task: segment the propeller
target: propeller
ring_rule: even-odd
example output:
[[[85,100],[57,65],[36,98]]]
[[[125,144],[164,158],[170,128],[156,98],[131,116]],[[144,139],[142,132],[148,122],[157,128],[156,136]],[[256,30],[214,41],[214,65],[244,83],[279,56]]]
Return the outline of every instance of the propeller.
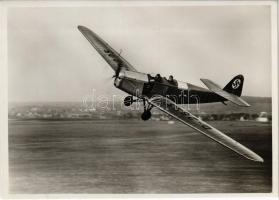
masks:
[[[116,63],[118,63],[118,67],[115,72],[115,76],[114,74],[112,78],[117,78],[120,72],[123,67],[122,62],[120,60]]]
[[[112,77],[114,78],[118,77],[119,73],[123,67],[123,64],[121,60],[117,59],[117,61],[116,61],[118,65],[118,67],[115,72],[115,75]],[[121,48],[118,54],[121,58],[121,56],[122,50]]]
[[[117,78],[123,66],[121,65],[120,65],[115,72],[115,74],[111,76],[106,78],[106,79],[104,80],[109,81],[113,79]]]
[[[123,67],[123,64],[121,60],[117,58],[114,58],[114,60],[118,65],[117,70],[116,68],[115,74],[111,77],[113,78],[117,78],[120,72]],[[118,54],[120,56],[121,56],[122,50],[121,48]],[[113,57],[115,57],[114,55]]]

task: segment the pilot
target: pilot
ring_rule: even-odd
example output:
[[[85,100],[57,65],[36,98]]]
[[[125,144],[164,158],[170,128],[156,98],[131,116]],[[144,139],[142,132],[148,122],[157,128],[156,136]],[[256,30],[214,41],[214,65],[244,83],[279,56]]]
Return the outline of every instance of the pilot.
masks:
[[[177,81],[174,79],[172,75],[170,75],[168,80],[170,84],[172,84],[176,86],[178,85]]]
[[[168,82],[169,80],[169,82],[173,82],[174,80],[172,75],[170,75],[169,78]]]
[[[160,81],[162,80],[162,78],[160,74],[158,74],[155,76],[155,80]]]

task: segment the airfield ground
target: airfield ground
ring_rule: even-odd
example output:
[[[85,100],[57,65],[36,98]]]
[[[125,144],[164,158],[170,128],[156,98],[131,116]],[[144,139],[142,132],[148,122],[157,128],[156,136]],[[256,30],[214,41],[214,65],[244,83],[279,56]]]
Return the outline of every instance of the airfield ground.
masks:
[[[226,192],[237,193],[255,192],[260,193],[271,192],[272,184],[272,151],[271,123],[228,121],[209,122],[214,126],[248,147],[264,158],[265,162],[261,163],[254,162],[241,157],[204,136],[177,122],[170,124],[165,121],[152,121],[144,122],[137,120],[60,121],[40,121],[32,120],[28,121],[9,120],[9,159],[10,193],[129,193],[222,193]]]

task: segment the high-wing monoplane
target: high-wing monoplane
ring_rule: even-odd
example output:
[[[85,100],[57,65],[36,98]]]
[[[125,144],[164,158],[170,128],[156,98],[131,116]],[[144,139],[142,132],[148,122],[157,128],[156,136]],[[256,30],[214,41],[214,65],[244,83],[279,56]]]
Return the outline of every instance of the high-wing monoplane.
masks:
[[[151,118],[151,109],[155,107],[172,117],[190,127],[228,148],[241,155],[253,161],[263,162],[263,159],[258,155],[249,149],[210,125],[188,111],[178,104],[190,104],[205,103],[220,102],[226,105],[227,100],[239,106],[251,106],[240,97],[242,92],[244,78],[241,74],[235,77],[223,88],[209,79],[200,79],[207,87],[207,89],[174,79],[172,75],[167,79],[159,74],[153,75],[139,72],[105,41],[95,33],[89,29],[83,26],[78,26],[79,30],[97,51],[111,67],[115,71],[114,80],[115,87],[129,94],[124,100],[124,105],[129,106],[134,102],[139,101],[143,102],[144,111],[141,117],[143,121]]]

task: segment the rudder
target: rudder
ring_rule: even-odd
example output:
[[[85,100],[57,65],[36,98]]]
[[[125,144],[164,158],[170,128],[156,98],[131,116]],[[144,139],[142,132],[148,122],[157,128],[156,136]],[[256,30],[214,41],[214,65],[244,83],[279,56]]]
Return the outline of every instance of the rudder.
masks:
[[[223,89],[225,91],[238,96],[241,96],[244,80],[244,79],[243,75],[238,75],[234,77]]]

